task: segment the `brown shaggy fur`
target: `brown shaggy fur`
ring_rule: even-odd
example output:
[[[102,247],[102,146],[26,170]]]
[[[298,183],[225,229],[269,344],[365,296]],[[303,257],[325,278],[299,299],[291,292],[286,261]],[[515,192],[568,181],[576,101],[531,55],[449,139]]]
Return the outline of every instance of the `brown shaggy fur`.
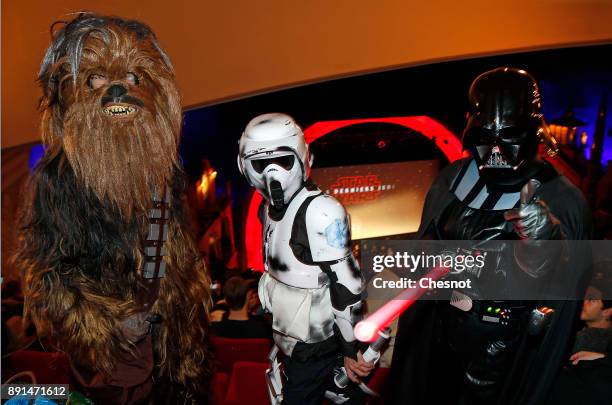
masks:
[[[207,331],[208,327],[209,282],[202,260],[188,231],[177,150],[181,121],[181,107],[172,67],[149,28],[136,22],[83,13],[59,31],[45,57],[39,79],[43,89],[41,130],[46,153],[33,176],[23,214],[17,265],[23,270],[27,314],[34,322],[40,335],[48,336],[77,363],[108,377],[112,374],[117,359],[129,356],[132,343],[123,334],[120,325],[129,315],[143,310],[134,304],[142,282],[139,274],[144,260],[143,243],[148,231],[148,210],[151,206],[152,190],[172,189],[168,238],[165,243],[167,268],[153,312],[161,315],[162,321],[153,331],[157,381],[179,386],[182,398],[202,396],[208,371]],[[128,89],[126,104],[137,106],[137,113],[127,117],[112,117],[102,112],[103,98],[110,85],[119,84]],[[103,75],[107,82],[98,89],[92,88],[89,79],[92,74]],[[125,79],[129,72],[136,75],[138,83]]]

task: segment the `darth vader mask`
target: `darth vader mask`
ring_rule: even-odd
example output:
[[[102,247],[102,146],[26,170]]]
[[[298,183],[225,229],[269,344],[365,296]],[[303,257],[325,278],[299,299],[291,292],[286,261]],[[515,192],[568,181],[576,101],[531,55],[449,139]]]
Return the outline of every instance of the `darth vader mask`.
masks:
[[[556,143],[544,121],[541,111],[541,99],[539,90],[535,79],[523,70],[508,68],[499,68],[484,73],[477,77],[470,87],[469,98],[472,110],[463,137],[463,148],[471,152],[477,163],[480,175],[487,184],[493,186],[510,186],[522,184],[537,171],[540,163],[538,156],[539,143],[543,141],[549,150],[556,150]]]

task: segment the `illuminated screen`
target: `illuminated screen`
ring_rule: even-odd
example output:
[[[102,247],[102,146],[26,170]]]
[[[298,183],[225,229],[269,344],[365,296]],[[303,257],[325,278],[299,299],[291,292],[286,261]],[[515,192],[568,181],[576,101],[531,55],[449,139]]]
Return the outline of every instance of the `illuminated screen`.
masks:
[[[418,231],[425,197],[427,192],[440,170],[439,160],[418,161],[319,168],[312,169],[312,179],[322,190],[338,199],[345,207],[350,215],[353,240],[411,233]]]

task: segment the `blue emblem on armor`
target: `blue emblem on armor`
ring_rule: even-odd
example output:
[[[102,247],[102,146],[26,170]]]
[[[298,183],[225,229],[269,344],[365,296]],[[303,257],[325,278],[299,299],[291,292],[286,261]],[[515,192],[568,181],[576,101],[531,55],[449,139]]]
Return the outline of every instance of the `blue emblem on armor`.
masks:
[[[325,228],[325,233],[327,244],[332,247],[337,248],[345,248],[348,244],[348,222],[346,218],[342,221],[339,219],[335,219],[334,222],[329,225]]]

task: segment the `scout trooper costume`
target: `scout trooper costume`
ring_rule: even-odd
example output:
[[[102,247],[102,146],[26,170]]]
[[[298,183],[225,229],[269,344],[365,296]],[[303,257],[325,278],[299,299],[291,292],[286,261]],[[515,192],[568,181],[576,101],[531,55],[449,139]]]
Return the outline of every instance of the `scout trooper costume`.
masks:
[[[259,115],[249,122],[239,142],[238,167],[247,180],[267,200],[260,211],[263,227],[263,243],[265,270],[259,284],[259,295],[264,309],[273,314],[274,342],[287,357],[298,353],[309,353],[309,349],[335,341],[344,355],[356,359],[357,349],[353,328],[362,301],[363,280],[351,252],[349,221],[344,207],[334,198],[325,194],[308,180],[312,161],[302,130],[290,116],[278,113]]]

